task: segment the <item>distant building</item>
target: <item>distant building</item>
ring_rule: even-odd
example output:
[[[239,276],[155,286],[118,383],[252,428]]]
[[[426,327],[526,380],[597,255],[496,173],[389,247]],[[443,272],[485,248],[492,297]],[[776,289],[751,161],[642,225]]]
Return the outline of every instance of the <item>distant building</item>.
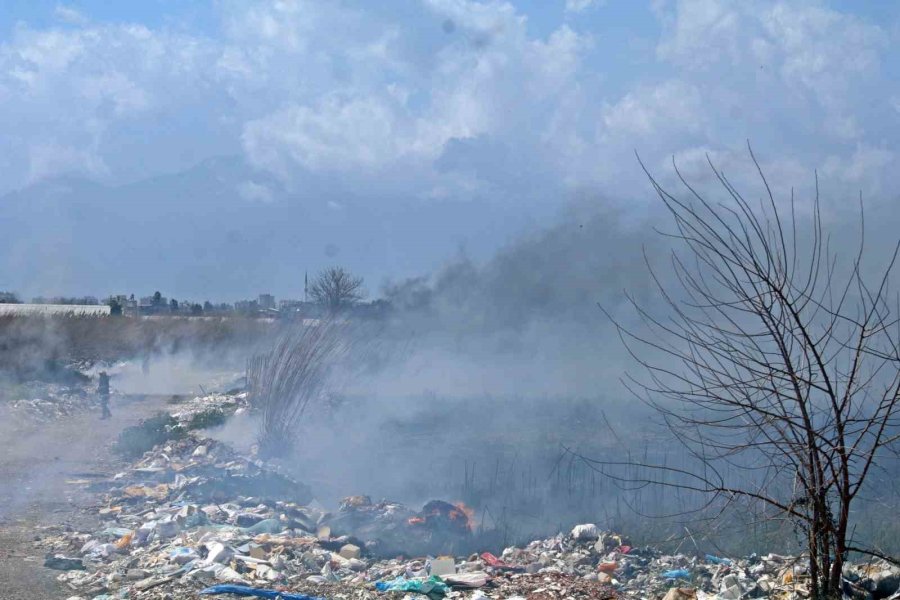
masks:
[[[138,312],[142,315],[151,315],[169,313],[169,300],[163,296],[158,297],[154,296],[141,297],[138,303]]]
[[[284,300],[279,301],[278,306],[280,311],[287,312],[295,312],[303,308],[304,302],[299,300],[284,299]]]
[[[125,310],[136,310],[138,307],[138,301],[134,299],[132,294],[130,298],[128,295],[121,294],[110,296],[110,302],[114,301],[118,304]]]
[[[110,297],[110,304],[113,302],[117,303],[121,308],[122,314],[126,316],[137,316],[139,313],[139,303],[135,299],[133,294],[130,296],[120,294]]]
[[[321,307],[315,303],[298,300],[293,300],[288,299],[279,301],[279,312],[282,317],[291,318],[302,318],[314,316],[318,316],[321,311]]]
[[[235,311],[244,314],[256,314],[259,310],[259,304],[257,300],[244,300],[235,302]]]
[[[273,310],[276,308],[275,297],[270,294],[260,294],[258,297],[258,305],[260,309],[265,310]]]

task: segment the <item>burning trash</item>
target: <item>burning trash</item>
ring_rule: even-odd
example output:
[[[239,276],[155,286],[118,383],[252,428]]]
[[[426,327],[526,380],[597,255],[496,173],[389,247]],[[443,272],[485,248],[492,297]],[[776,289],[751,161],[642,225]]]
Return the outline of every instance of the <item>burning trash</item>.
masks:
[[[439,499],[427,502],[420,511],[414,512],[402,503],[384,501],[375,503],[367,496],[351,496],[342,500],[337,514],[326,517],[324,523],[336,534],[349,535],[368,540],[367,549],[372,555],[389,556],[419,554],[431,554],[459,549],[470,539],[474,525],[474,512],[461,502],[451,503]]]
[[[437,531],[445,531],[457,535],[464,536],[473,531],[473,525],[474,511],[461,502],[451,503],[439,500],[432,500],[425,505],[419,515],[409,518],[406,522],[412,526],[422,527]]]
[[[345,497],[333,513],[313,502],[310,489],[253,457],[243,456],[226,445],[192,432],[158,445],[111,478],[86,484],[104,499],[96,514],[101,523],[92,533],[60,529],[37,542],[45,556],[46,568],[59,571],[58,581],[81,599],[130,598],[157,600],[231,594],[268,598],[376,599],[400,592],[434,600],[465,600],[649,598],[675,600],[736,600],[759,597],[804,598],[808,593],[808,559],[772,554],[745,558],[679,554],[667,555],[591,524],[581,524],[566,533],[503,549],[479,548],[474,510],[462,503],[433,499],[417,510],[403,504],[362,495]],[[867,565],[848,565],[846,586],[869,600],[898,599],[900,569],[881,561]]]

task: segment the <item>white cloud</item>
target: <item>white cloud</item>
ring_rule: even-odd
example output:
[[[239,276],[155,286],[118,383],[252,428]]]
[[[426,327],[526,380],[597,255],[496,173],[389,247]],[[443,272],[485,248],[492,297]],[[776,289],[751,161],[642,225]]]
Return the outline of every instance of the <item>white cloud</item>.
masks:
[[[702,94],[697,87],[680,80],[670,80],[654,86],[643,87],[627,93],[615,104],[607,106],[603,111],[603,122],[606,134],[618,134],[648,136],[659,135],[663,132],[671,134],[674,130],[681,133],[695,132],[700,128],[704,113]]]
[[[272,191],[268,186],[249,180],[240,183],[237,188],[238,193],[243,199],[254,202],[268,203],[273,201],[274,195]]]
[[[106,145],[107,138],[118,135],[120,126],[167,111],[180,111],[203,82],[210,57],[208,44],[186,35],[151,30],[139,25],[86,25],[64,29],[36,29],[19,24],[10,39],[0,45],[0,135],[8,140],[7,151],[18,157],[10,166],[13,185],[64,172],[76,171],[98,177],[114,174],[111,164],[128,158],[110,154]],[[140,143],[135,140],[130,144],[140,152]]]
[[[294,165],[314,171],[392,170],[408,164],[421,175],[429,176],[429,162],[437,158],[449,140],[484,135],[530,135],[536,144],[548,130],[540,122],[555,111],[558,99],[577,90],[583,55],[592,47],[590,38],[562,25],[545,38],[529,37],[526,18],[509,3],[462,0],[425,0],[424,5],[437,19],[453,23],[452,33],[424,57],[407,42],[412,32],[397,25],[386,26],[353,10],[331,7],[315,11],[301,2],[256,5],[239,19],[243,25],[219,61],[219,71],[234,97],[249,105],[247,91],[265,88],[271,108],[247,120],[242,132],[243,147],[254,164],[286,177]],[[277,72],[278,81],[268,80]]]
[[[76,9],[72,7],[59,4],[54,8],[54,16],[58,19],[64,22],[75,25],[85,25],[89,20],[85,16]]]
[[[592,7],[604,5],[606,0],[565,0],[565,8],[566,12],[575,13],[582,12]]]
[[[661,58],[672,61],[682,67],[694,69],[703,69],[723,62],[738,63],[746,54],[746,49],[742,47],[742,42],[746,37],[745,28],[749,24],[742,22],[740,11],[737,4],[723,2],[719,0],[678,0],[675,4],[673,13],[660,9],[664,27],[663,37],[658,47],[658,53]]]
[[[424,4],[437,13],[453,20],[456,25],[477,33],[487,35],[493,38],[500,37],[520,37],[524,35],[523,28],[527,20],[525,16],[518,13],[511,3],[494,0],[489,2],[481,2],[470,0],[424,0]],[[483,39],[475,42],[482,43],[488,41]]]
[[[634,156],[635,149],[664,184],[671,182],[671,157],[691,181],[713,185],[707,155],[754,200],[761,191],[745,151],[748,137],[778,194],[806,197],[817,168],[825,198],[850,204],[860,189],[868,202],[893,199],[899,163],[892,141],[900,138],[900,89],[891,52],[900,29],[834,9],[824,0],[658,0],[654,9],[661,25],[659,37],[613,48],[619,37],[592,31],[588,13],[564,12],[564,2],[530,13],[522,4],[499,0],[421,0],[414,2],[279,0],[215,0],[219,23],[199,30],[188,24],[162,18],[160,26],[70,19],[58,11],[51,26],[15,25],[0,42],[0,192],[67,172],[118,182],[189,170],[185,174],[161,177],[159,190],[185,185],[195,192],[174,197],[189,202],[237,202],[235,210],[203,211],[202,229],[215,239],[231,236],[228,220],[252,214],[261,233],[272,210],[293,209],[272,248],[301,248],[312,257],[330,240],[308,236],[300,214],[349,222],[364,204],[398,203],[384,211],[372,205],[372,216],[397,215],[401,224],[366,222],[342,243],[345,259],[374,265],[423,264],[446,252],[446,246],[417,244],[379,255],[382,234],[434,213],[395,210],[400,203],[466,201],[465,210],[440,212],[456,239],[478,239],[486,249],[516,223],[536,222],[578,192],[645,212],[658,206]],[[262,173],[231,160],[197,163],[212,155],[240,154]],[[122,202],[138,199],[144,211],[149,193],[123,196]],[[635,23],[634,30],[650,36],[655,24]],[[170,231],[174,238],[195,239],[198,232]],[[625,1],[615,11],[646,12]],[[271,201],[289,196],[317,206]],[[484,226],[469,214],[488,215]],[[255,227],[247,221],[247,244]],[[491,210],[467,210],[488,203]]]
[[[758,0],[736,3],[723,0],[676,0],[654,4],[663,28],[656,54],[666,72],[658,81],[642,81],[625,90],[617,99],[604,102],[602,125],[592,143],[600,145],[599,154],[620,163],[628,145],[639,150],[649,164],[670,172],[670,158],[674,155],[698,176],[705,167],[705,154],[734,167],[733,177],[753,176],[745,148],[749,138],[773,179],[786,186],[811,184],[813,171],[818,168],[826,183],[840,188],[865,181],[883,190],[893,161],[886,156],[882,141],[898,133],[899,120],[889,98],[896,98],[897,84],[884,67],[892,33],[876,24],[829,8],[816,0],[797,2]]]
[[[287,177],[293,163],[311,170],[350,171],[360,169],[374,169],[393,162],[408,154],[421,150],[402,112],[402,108],[372,96],[359,98],[342,98],[334,96],[324,99],[315,105],[293,105],[251,122],[245,126],[243,139],[246,151],[256,165]]]
[[[87,75],[76,83],[79,94],[91,104],[97,106],[105,104],[110,104],[113,116],[125,116],[142,112],[151,106],[151,93],[121,72],[112,72],[95,75]]]
[[[858,109],[856,93],[860,85],[879,75],[881,56],[889,46],[887,33],[877,25],[865,22],[857,17],[832,10],[813,2],[774,2],[755,0],[739,3],[716,0],[679,0],[672,11],[663,11],[664,33],[658,48],[659,57],[682,69],[688,77],[744,88],[768,88],[770,105],[753,108],[795,109],[802,105],[812,106],[823,111],[821,123],[824,131],[838,137],[857,138],[862,132],[853,114]]]
[[[28,157],[29,161],[27,183],[35,182],[50,176],[62,174],[78,174],[96,177],[102,177],[108,174],[108,168],[99,154],[95,145],[89,145],[81,147],[44,141],[33,143],[28,150]]]
[[[540,165],[542,180],[563,186],[601,185],[611,193],[630,193],[640,175],[631,152],[637,148],[652,166],[676,155],[699,165],[707,152],[726,161],[742,155],[747,137],[787,176],[821,166],[823,175],[849,184],[882,177],[892,168],[883,142],[900,134],[899,88],[885,67],[894,32],[816,2],[676,0],[654,4],[662,29],[652,67],[608,82],[610,56],[594,52],[603,40],[566,24],[565,14],[553,26],[537,28],[513,3],[499,0],[422,0],[399,17],[391,6],[287,0],[242,2],[222,0],[222,29],[210,38],[187,31],[130,24],[94,24],[59,6],[54,14],[69,25],[39,29],[20,24],[0,47],[0,133],[8,142],[8,156],[0,165],[0,173],[17,182],[71,170],[114,178],[127,160],[141,170],[146,152],[171,153],[156,137],[174,121],[185,138],[204,139],[212,132],[227,138],[258,168],[289,180],[296,169],[326,174],[357,174],[382,184],[392,178],[415,196],[469,196],[523,178],[519,165]],[[435,167],[453,140],[479,140],[474,147],[503,149],[510,158],[490,163],[513,174],[495,179],[485,169],[462,173]],[[569,14],[603,3],[595,0],[566,0]],[[239,194],[264,201],[266,193],[246,183]],[[134,157],[115,149],[132,149]]]
[[[868,184],[878,180],[878,174],[890,167],[891,171],[896,172],[897,162],[897,156],[895,152],[883,147],[875,147],[864,144],[859,144],[850,156],[830,156],[824,161],[823,170],[823,175],[832,178],[857,186]]]
[[[588,37],[575,32],[567,26],[563,26],[552,32],[546,41],[538,39],[528,43],[523,59],[532,69],[536,80],[534,85],[536,93],[546,95],[576,84],[584,53],[592,47],[592,40]]]

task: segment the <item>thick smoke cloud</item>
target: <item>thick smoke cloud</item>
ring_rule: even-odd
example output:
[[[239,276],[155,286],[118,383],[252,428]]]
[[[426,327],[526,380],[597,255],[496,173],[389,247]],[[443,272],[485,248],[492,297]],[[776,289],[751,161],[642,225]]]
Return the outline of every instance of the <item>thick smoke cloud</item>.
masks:
[[[390,332],[412,336],[407,375],[393,379],[401,389],[411,393],[417,387],[451,395],[484,393],[489,394],[592,396],[609,387],[607,376],[613,377],[622,352],[608,342],[616,334],[598,305],[617,313],[622,306],[625,289],[640,299],[652,295],[642,253],[657,254],[660,246],[651,221],[628,219],[621,213],[604,208],[604,202],[593,199],[574,203],[549,226],[526,235],[499,251],[496,256],[482,265],[461,255],[430,277],[416,278],[388,285],[383,292],[397,309]]]
[[[393,307],[391,319],[380,333],[390,350],[378,368],[343,382],[337,403],[311,420],[300,456],[291,459],[292,467],[315,484],[324,502],[344,494],[363,493],[415,502],[437,495],[452,497],[470,494],[487,505],[510,507],[510,516],[523,530],[547,532],[578,519],[602,519],[642,536],[653,533],[624,503],[644,514],[665,514],[674,497],[668,492],[627,493],[576,468],[569,474],[578,484],[557,482],[562,448],[573,448],[595,458],[622,456],[627,450],[672,465],[689,462],[665,436],[661,423],[619,383],[625,372],[637,368],[600,305],[617,321],[638,329],[641,325],[625,294],[656,316],[665,318],[666,310],[648,267],[665,283],[670,283],[670,252],[678,242],[664,235],[674,229],[664,213],[643,216],[608,210],[609,203],[590,197],[574,202],[550,223],[506,245],[491,259],[480,263],[461,254],[431,275],[391,283],[382,291]],[[859,242],[860,208],[841,193],[822,188],[824,219],[837,273],[849,268]],[[897,238],[896,218],[877,198],[866,212],[868,267],[873,273],[884,267]],[[771,531],[749,542],[739,518],[713,534],[722,547],[763,549],[772,543]],[[523,477],[538,477],[542,509],[527,513],[522,499],[535,491],[519,488]],[[813,197],[797,193],[796,206],[802,244]],[[764,198],[765,188],[759,179],[740,190],[755,202]],[[478,495],[460,484],[474,468],[483,486]],[[726,191],[702,184],[712,202],[727,201]],[[871,529],[872,517],[867,506],[860,511],[860,526]],[[741,177],[752,182],[753,164],[747,157]],[[790,210],[790,193],[776,198],[781,210]],[[691,195],[687,188],[673,186],[670,190],[685,199]],[[679,506],[690,506],[699,499],[678,496]],[[569,504],[554,496],[566,492]],[[663,530],[672,523],[660,521],[655,524]],[[506,482],[499,492],[497,478]]]
[[[480,263],[461,254],[432,275],[388,284],[383,291],[393,307],[389,321],[377,330],[379,360],[372,368],[335,381],[334,393],[301,431],[298,451],[285,464],[314,487],[326,505],[343,495],[362,493],[416,503],[435,497],[472,500],[487,505],[509,504],[511,520],[524,531],[550,531],[562,521],[595,516],[597,498],[578,497],[528,515],[520,513],[524,480],[534,484],[529,497],[549,502],[548,489],[564,490],[567,484],[547,483],[563,446],[602,449],[615,440],[610,430],[636,415],[631,399],[615,384],[627,362],[614,330],[598,303],[613,313],[625,315],[623,289],[642,299],[653,299],[642,253],[660,254],[661,246],[650,219],[632,219],[606,208],[594,197],[573,203],[551,222],[509,244],[490,260]],[[242,417],[219,434],[232,443],[249,443],[241,433],[256,426]],[[474,468],[480,502],[462,484]],[[499,478],[515,480],[499,489]]]

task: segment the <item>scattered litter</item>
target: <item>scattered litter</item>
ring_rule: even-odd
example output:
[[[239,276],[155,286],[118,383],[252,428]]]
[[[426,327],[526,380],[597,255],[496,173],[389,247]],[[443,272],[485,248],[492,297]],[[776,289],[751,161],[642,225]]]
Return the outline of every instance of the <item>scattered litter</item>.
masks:
[[[57,578],[74,597],[95,600],[133,599],[156,600],[225,594],[287,600],[367,600],[427,596],[432,600],[586,600],[591,599],[738,600],[766,597],[782,600],[800,600],[809,597],[808,559],[773,554],[729,559],[712,555],[665,554],[654,548],[639,546],[621,534],[601,530],[595,523],[579,524],[567,532],[511,548],[452,556],[454,549],[471,547],[475,525],[472,511],[463,504],[434,499],[418,510],[400,503],[360,496],[345,497],[333,512],[314,501],[309,488],[254,457],[241,455],[225,444],[188,430],[184,436],[168,440],[141,455],[113,477],[85,479],[84,485],[102,499],[96,514],[102,524],[93,532],[48,527],[37,544],[45,552],[45,567],[60,571]],[[899,594],[900,570],[880,560],[864,565],[846,565],[844,582],[854,599],[881,600]],[[234,397],[207,396],[179,405],[178,424],[196,419],[197,409],[217,410],[216,399],[234,404]]]

